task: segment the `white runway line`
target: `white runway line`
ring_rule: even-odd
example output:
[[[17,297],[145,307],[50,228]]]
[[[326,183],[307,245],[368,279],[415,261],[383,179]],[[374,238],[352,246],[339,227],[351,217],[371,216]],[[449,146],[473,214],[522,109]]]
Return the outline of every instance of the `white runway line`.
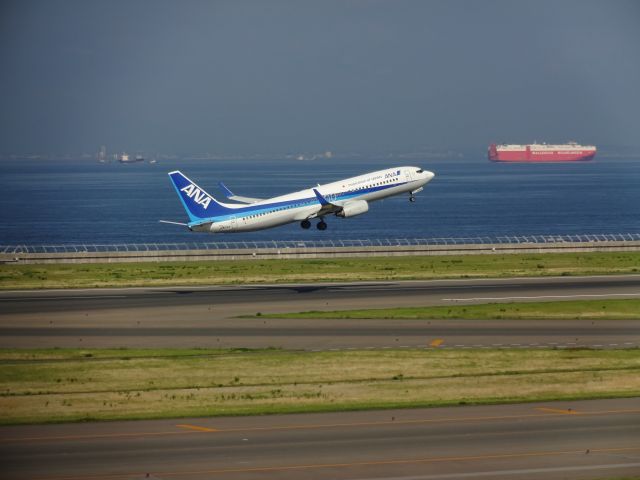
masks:
[[[469,301],[516,300],[541,299],[560,299],[583,298],[591,298],[612,297],[616,296],[625,297],[629,297],[640,296],[640,293],[621,293],[617,294],[587,294],[565,295],[552,295],[530,296],[520,296],[498,297],[483,297],[461,298],[442,298],[441,301]]]
[[[425,345],[417,345],[413,346],[409,345],[396,346],[358,347],[348,347],[325,349],[312,349],[311,352],[326,352],[324,351],[336,352],[360,350],[367,350],[371,351],[393,349],[453,349],[504,349],[525,349],[529,348],[544,349],[564,349],[576,347],[576,343],[571,342],[564,344],[552,343],[512,344],[473,344],[469,345],[461,344],[449,345],[443,344],[436,347]],[[584,344],[585,348],[601,349],[605,347],[611,347],[640,346],[631,342],[626,342],[622,344],[615,343],[606,345],[602,344]]]
[[[396,477],[385,477],[389,480],[436,480],[489,477],[494,478],[500,476],[504,476],[513,477],[523,475],[528,475],[550,473],[583,471],[617,469],[627,469],[640,467],[640,463],[620,463],[620,464],[584,465],[534,468],[472,472],[466,473],[436,474],[416,475]],[[572,478],[570,476],[565,478]]]

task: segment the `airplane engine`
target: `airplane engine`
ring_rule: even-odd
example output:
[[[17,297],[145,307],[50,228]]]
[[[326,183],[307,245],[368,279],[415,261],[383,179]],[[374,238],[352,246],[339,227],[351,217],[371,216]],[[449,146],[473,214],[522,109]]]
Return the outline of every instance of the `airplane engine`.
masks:
[[[351,217],[365,213],[369,210],[369,203],[365,200],[356,200],[344,204],[341,211],[336,214],[336,216],[346,218]]]

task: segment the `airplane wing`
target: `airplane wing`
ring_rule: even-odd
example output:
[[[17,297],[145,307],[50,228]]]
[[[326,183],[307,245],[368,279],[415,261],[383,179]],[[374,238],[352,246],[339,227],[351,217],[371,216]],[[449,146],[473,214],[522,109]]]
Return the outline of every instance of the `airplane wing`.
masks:
[[[259,202],[265,199],[239,196],[233,194],[226,186],[223,182],[219,182],[219,186],[221,187],[224,192],[226,197],[230,200],[235,201],[242,203],[251,204]]]

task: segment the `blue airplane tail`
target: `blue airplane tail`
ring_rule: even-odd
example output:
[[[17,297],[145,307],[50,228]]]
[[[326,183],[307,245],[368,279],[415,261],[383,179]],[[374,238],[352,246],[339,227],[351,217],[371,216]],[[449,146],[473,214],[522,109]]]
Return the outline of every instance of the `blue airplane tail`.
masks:
[[[195,222],[228,213],[230,209],[224,206],[217,201],[203,189],[199,187],[192,181],[179,171],[173,171],[168,174],[179,197],[188,215],[191,222]]]

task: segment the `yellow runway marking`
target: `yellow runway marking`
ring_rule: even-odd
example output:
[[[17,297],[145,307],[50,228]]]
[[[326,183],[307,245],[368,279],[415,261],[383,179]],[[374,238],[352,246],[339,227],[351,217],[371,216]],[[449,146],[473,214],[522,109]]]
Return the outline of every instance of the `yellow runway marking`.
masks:
[[[569,409],[559,409],[544,407],[537,407],[536,410],[544,412],[561,414],[570,415],[575,415],[580,414],[580,412]]]
[[[192,430],[204,432],[216,432],[217,430],[215,429],[204,427],[194,425],[184,424],[178,424],[177,427],[179,427]]]
[[[430,341],[430,346],[433,347],[437,347],[441,345],[445,341],[442,339],[436,339],[431,342]]]
[[[581,450],[518,452],[514,453],[458,456],[431,457],[408,459],[395,459],[365,462],[322,464],[309,464],[256,467],[182,471],[183,472],[152,472],[156,477],[179,477],[201,475],[217,475],[237,473],[277,472],[297,470],[313,470],[335,468],[345,468],[396,465],[439,463],[451,462],[495,460],[508,459],[542,457],[553,457],[569,455],[584,455],[585,451]],[[51,480],[108,479],[129,478],[143,475],[137,471],[128,473],[87,475],[81,477],[71,476],[42,477],[36,480]],[[640,446],[628,447],[590,449],[590,453],[617,453],[635,451],[640,451]]]

